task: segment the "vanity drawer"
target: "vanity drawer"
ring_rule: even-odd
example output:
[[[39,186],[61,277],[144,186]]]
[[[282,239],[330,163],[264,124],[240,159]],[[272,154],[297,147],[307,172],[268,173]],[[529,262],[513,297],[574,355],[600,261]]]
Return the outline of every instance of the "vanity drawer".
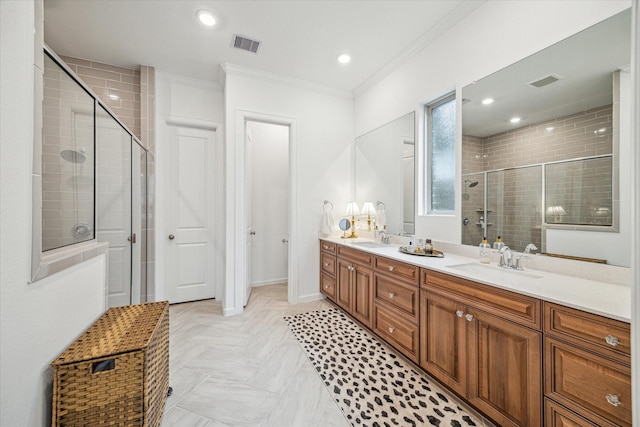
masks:
[[[545,421],[544,425],[547,427],[597,427],[597,425],[581,417],[549,399],[545,398],[544,401]]]
[[[632,419],[631,380],[631,369],[625,365],[578,348],[552,338],[545,338],[545,395],[599,425],[606,426],[631,426]]]
[[[334,277],[336,273],[336,259],[335,255],[330,255],[325,253],[321,253],[321,271]]]
[[[449,296],[452,292],[459,301],[482,309],[487,312],[538,330],[542,329],[541,314],[541,300],[510,291],[441,273],[437,273],[427,269],[422,269],[422,287],[430,291],[444,290]]]
[[[335,302],[336,292],[336,282],[335,278],[333,278],[325,274],[321,274],[320,279],[320,289],[322,293]]]
[[[402,312],[410,317],[414,322],[418,322],[419,300],[419,289],[406,284],[402,282],[395,281],[387,276],[375,273],[374,278],[374,298],[376,302],[382,302]]]
[[[370,253],[362,251],[355,249],[347,248],[341,245],[337,247],[338,255],[349,260],[350,261],[359,263],[368,266],[372,266],[374,256]]]
[[[406,280],[411,283],[418,285],[419,277],[419,267],[382,257],[375,257],[375,269],[386,274]]]
[[[626,364],[630,364],[630,348],[631,344],[630,331],[630,324],[611,319],[552,303],[544,302],[545,319],[544,324],[544,332],[574,343],[590,350],[601,352]]]
[[[321,250],[322,251],[336,255],[336,249],[337,245],[334,243],[326,241],[321,240],[320,242],[320,246]]]
[[[419,329],[418,325],[412,323],[402,318],[401,316],[379,306],[374,306],[374,313],[373,328],[374,332],[384,339],[396,349],[401,352],[411,360],[418,363],[418,349]]]

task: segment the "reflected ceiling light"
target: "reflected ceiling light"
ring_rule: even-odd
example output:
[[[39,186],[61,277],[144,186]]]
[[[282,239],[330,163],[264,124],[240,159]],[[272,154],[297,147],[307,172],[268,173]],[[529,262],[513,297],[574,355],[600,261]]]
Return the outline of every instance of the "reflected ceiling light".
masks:
[[[510,119],[510,122],[515,124],[516,123],[520,122],[521,120],[521,118],[519,117],[514,117]]]
[[[549,132],[550,132],[554,130],[554,127],[552,126],[550,126],[544,129]]]
[[[482,100],[482,104],[484,105],[488,105],[493,103],[494,101],[494,99],[492,98],[486,98]]]
[[[108,97],[112,100],[118,100],[119,98],[119,96],[115,94],[109,94]]]
[[[213,14],[210,12],[206,10],[198,10],[196,14],[200,22],[205,25],[210,27],[215,25],[216,24],[216,20]]]
[[[337,59],[340,64],[346,64],[350,62],[351,61],[351,57],[349,54],[343,53],[338,56]]]

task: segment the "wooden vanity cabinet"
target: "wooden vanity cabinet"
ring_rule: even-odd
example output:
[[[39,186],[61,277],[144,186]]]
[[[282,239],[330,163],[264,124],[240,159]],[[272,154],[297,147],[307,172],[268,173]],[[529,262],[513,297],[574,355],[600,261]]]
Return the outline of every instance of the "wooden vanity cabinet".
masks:
[[[331,300],[335,302],[336,300],[336,293],[337,289],[336,284],[337,258],[336,260],[337,245],[333,243],[325,241],[320,241],[320,291]]]
[[[539,300],[444,274],[423,270],[420,309],[420,365],[436,378],[466,399],[474,406],[502,426],[542,426],[542,335],[540,331],[540,310],[541,304]]]
[[[364,325],[371,329],[372,328],[373,306],[373,274],[372,269],[373,259],[373,255],[369,253],[340,246],[337,249],[336,303]]]
[[[419,267],[383,257],[376,256],[374,260],[374,269],[373,286],[374,302],[373,331],[384,339],[411,360],[417,363],[419,351],[419,323],[418,319],[419,309]]]
[[[630,365],[630,324],[555,304],[545,302],[545,395],[551,403],[555,402],[581,418],[586,418],[591,423],[584,425],[615,426],[632,426],[631,370]],[[545,410],[546,422],[552,424],[557,416],[554,411]]]

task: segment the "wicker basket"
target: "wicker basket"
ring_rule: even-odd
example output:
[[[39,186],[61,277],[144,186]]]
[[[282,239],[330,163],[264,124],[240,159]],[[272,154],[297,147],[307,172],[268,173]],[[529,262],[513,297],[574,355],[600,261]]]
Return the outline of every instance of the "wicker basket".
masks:
[[[54,370],[52,420],[53,426],[136,426],[155,427],[160,425],[169,386],[169,318],[168,301],[156,303],[148,303],[109,309],[51,364]]]

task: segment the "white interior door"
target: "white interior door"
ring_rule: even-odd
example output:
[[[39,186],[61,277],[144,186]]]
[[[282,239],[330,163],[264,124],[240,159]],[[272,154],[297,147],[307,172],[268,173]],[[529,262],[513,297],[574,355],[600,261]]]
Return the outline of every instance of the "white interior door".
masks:
[[[246,255],[244,296],[243,303],[245,307],[248,303],[251,291],[252,281],[252,250],[253,237],[256,233],[252,227],[252,197],[253,193],[252,186],[252,167],[253,151],[252,136],[249,125],[245,121],[245,174],[244,178],[245,192],[245,214],[246,240],[245,257]]]
[[[167,211],[166,262],[166,296],[170,303],[174,303],[214,298],[215,294],[214,211],[213,189],[214,185],[214,146],[217,133],[213,130],[170,125],[171,132],[167,147]]]

